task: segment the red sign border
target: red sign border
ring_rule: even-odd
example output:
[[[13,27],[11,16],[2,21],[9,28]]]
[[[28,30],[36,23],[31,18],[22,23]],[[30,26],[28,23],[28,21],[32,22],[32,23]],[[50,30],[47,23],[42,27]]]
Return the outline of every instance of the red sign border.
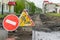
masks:
[[[19,19],[16,15],[12,14],[10,14],[6,16],[3,20],[2,24],[4,29],[8,31],[14,31],[19,27]],[[16,29],[10,30],[6,29],[4,26],[4,22],[5,18],[6,18],[11,15],[12,15],[13,15],[17,17],[18,19],[18,24],[16,28]]]

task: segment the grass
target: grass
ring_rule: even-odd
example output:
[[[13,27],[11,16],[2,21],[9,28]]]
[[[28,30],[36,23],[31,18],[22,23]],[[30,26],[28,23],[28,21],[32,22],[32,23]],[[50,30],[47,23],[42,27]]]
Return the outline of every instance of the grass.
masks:
[[[3,18],[9,14],[3,14],[5,15],[0,14],[0,18]],[[15,15],[21,15],[17,13],[16,13]]]
[[[0,14],[0,18],[4,18],[7,14],[1,15],[3,14]]]
[[[18,13],[14,14],[17,15],[21,15]]]
[[[46,13],[47,17],[48,16],[60,17],[60,14],[56,13]]]

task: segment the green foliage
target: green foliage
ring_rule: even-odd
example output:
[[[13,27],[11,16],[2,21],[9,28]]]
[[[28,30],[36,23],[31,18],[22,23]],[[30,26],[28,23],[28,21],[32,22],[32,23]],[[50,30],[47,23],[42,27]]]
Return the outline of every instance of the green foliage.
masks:
[[[33,2],[30,2],[30,12],[34,13],[35,11],[36,6],[35,5]]]
[[[43,12],[42,11],[40,8],[36,7],[34,3],[33,2],[29,2],[25,0],[16,0],[16,3],[15,8],[14,8],[16,13],[19,14],[21,14],[18,12],[22,12],[25,8],[29,10],[29,14],[33,14],[32,15],[36,12],[34,11],[37,11],[37,13]],[[27,3],[26,5],[24,4]]]
[[[7,14],[1,15],[3,14],[0,14],[0,18],[4,18]]]
[[[16,13],[20,13],[18,12],[21,11],[25,8],[25,0],[17,0],[16,3],[14,10]]]
[[[42,9],[35,6],[36,5],[32,2],[27,2],[29,5],[29,14],[33,14],[32,15],[36,13],[39,13],[39,15],[42,11]]]
[[[46,13],[46,16],[49,16],[60,17],[60,14],[56,13]]]
[[[36,6],[35,13],[41,14],[42,13],[42,9],[37,7]]]

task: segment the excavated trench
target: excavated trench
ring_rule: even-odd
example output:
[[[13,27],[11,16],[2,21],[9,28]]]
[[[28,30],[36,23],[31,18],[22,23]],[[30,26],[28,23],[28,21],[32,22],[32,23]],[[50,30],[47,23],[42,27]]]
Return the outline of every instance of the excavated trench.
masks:
[[[49,31],[47,32],[52,31],[60,31],[60,18],[59,17],[47,16],[44,14],[40,14],[40,18],[43,24],[42,28],[39,30]]]

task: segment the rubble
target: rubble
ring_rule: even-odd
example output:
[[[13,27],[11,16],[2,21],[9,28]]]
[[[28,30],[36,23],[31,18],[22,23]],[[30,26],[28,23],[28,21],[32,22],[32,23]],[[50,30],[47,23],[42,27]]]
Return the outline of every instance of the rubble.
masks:
[[[36,26],[34,29],[36,30],[48,32],[55,31],[60,31],[60,18],[56,17],[49,17],[51,16],[48,17],[44,14],[40,14],[40,18],[42,22],[43,25],[38,27]]]

